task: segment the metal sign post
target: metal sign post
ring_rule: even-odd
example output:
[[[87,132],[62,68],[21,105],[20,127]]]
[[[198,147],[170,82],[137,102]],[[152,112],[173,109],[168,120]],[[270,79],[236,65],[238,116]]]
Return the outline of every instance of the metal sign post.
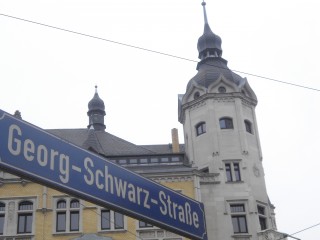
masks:
[[[128,170],[101,157],[65,141],[39,128],[24,121],[20,120],[5,112],[0,109],[0,169],[16,175],[92,202],[93,203],[151,223],[159,227],[186,237],[199,240],[207,240],[207,234],[205,224],[205,216],[203,204]]]

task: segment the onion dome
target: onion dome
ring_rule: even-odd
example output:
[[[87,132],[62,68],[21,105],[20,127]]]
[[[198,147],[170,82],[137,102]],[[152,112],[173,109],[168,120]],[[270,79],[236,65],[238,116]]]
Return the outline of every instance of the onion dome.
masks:
[[[89,111],[97,110],[104,111],[105,109],[104,101],[99,97],[97,90],[97,86],[95,86],[95,93],[93,98],[89,101],[88,106]]]
[[[95,86],[95,93],[93,98],[89,101],[88,106],[89,111],[88,109],[87,115],[89,116],[89,122],[88,129],[101,130],[105,130],[106,127],[104,123],[104,116],[106,115],[105,111],[105,107],[104,102],[99,96],[97,90],[97,86]]]
[[[208,23],[205,5],[207,4],[203,1],[202,3],[204,15],[204,30],[203,34],[198,40],[197,49],[198,47],[199,56],[198,56],[201,60],[211,56],[217,57],[221,57],[222,53],[221,42],[222,44],[221,38],[217,35],[213,33]]]
[[[198,72],[187,84],[186,93],[190,94],[195,87],[204,89],[204,92],[208,93],[208,90],[214,91],[212,87],[218,84],[223,79],[227,84],[231,84],[233,87],[232,92],[239,92],[246,93],[247,96],[256,101],[257,99],[254,93],[248,84],[247,79],[242,77],[234,72],[228,68],[227,64],[227,60],[222,58],[221,38],[217,35],[213,33],[208,23],[206,11],[206,3],[202,2],[204,17],[204,31],[203,35],[199,38],[197,46],[199,53],[200,62],[197,64],[197,68]]]

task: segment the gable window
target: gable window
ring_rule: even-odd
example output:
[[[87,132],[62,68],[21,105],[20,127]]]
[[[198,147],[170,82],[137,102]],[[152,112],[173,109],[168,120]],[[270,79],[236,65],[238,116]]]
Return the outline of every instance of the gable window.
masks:
[[[206,133],[206,124],[205,122],[202,122],[198,123],[195,127],[196,131],[196,135],[198,136],[202,134]]]
[[[32,233],[33,212],[33,203],[29,201],[24,201],[18,204],[18,221],[17,232],[18,234],[27,233]]]
[[[245,205],[243,204],[231,204],[230,206],[232,223],[234,232],[235,234],[240,233],[248,233],[247,223],[246,216]]]
[[[125,229],[125,218],[123,214],[109,210],[110,209],[101,209],[100,220],[100,228],[102,231],[115,230],[121,230]]]
[[[218,88],[218,92],[221,93],[226,93],[226,88],[223,86],[221,86]]]
[[[0,235],[3,235],[4,234],[4,230],[5,214],[5,207],[6,207],[5,203],[0,202]]]
[[[249,133],[253,134],[252,124],[249,120],[245,120],[244,122],[246,131]]]
[[[200,97],[200,93],[199,92],[195,92],[193,97],[195,98],[193,99],[196,99]]]
[[[72,232],[79,231],[80,229],[80,204],[79,200],[75,199],[71,199],[71,201],[68,197],[68,199],[61,199],[56,202],[56,232]]]
[[[267,219],[266,215],[265,208],[264,206],[258,205],[257,207],[258,211],[259,221],[261,230],[266,230],[267,228]]]
[[[241,181],[240,164],[239,162],[227,162],[226,164],[225,162],[225,166],[226,178],[227,182],[239,182]]]
[[[233,126],[233,122],[232,118],[226,117],[222,118],[220,118],[219,122],[221,130],[222,129],[231,129],[235,128]]]

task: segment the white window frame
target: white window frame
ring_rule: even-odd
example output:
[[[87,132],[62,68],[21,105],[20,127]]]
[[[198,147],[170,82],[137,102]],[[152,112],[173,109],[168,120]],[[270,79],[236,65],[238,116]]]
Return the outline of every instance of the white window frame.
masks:
[[[35,205],[34,201],[33,201],[29,199],[23,199],[17,202],[17,209],[16,213],[17,217],[16,222],[17,229],[16,230],[17,235],[29,235],[33,234],[34,230],[35,211],[36,206]],[[25,214],[31,214],[32,216],[32,221],[31,232],[24,232],[20,233],[18,232],[19,216]],[[22,202],[28,202],[32,203],[32,209],[30,210],[19,210],[19,207]]]
[[[98,207],[99,214],[97,214],[98,220],[98,226],[99,232],[108,232],[113,231],[111,232],[117,231],[115,232],[122,231],[126,231],[127,229],[127,216],[119,212],[116,212],[121,214],[123,215],[124,228],[116,228],[115,221],[115,211],[108,209]],[[102,222],[101,220],[102,216],[102,211],[104,210],[109,210],[110,212],[110,229],[103,229],[101,228]]]
[[[53,233],[56,234],[76,233],[81,233],[82,231],[82,224],[83,212],[82,214],[83,206],[82,201],[79,199],[71,197],[64,197],[58,196],[60,197],[54,197],[53,206],[54,211],[53,218]],[[78,210],[79,212],[79,230],[77,231],[70,231],[70,220],[71,212],[74,210]],[[57,213],[60,212],[65,212],[66,214],[66,226],[65,231],[57,231]],[[72,208],[71,209],[70,204],[72,200],[76,200],[79,201],[79,208]],[[57,208],[57,204],[60,200],[64,200],[66,203],[66,208]]]
[[[223,160],[224,167],[224,171],[225,181],[227,183],[239,183],[243,182],[243,174],[241,160]],[[236,180],[236,176],[234,164],[238,164],[240,177],[240,180]],[[228,179],[226,165],[226,164],[230,164],[231,177],[232,179],[230,182]]]
[[[267,205],[261,203],[257,203],[257,212],[259,224],[261,231],[263,231],[267,229],[268,229],[269,225],[268,218]],[[260,218],[264,218],[266,226],[266,229],[261,229]],[[264,214],[259,213],[259,207],[265,208],[264,209]]]
[[[9,198],[1,199],[0,198],[0,202],[1,202],[5,204],[5,211],[1,212],[5,215],[3,235],[0,235],[1,238],[5,238],[7,236],[13,237],[16,236],[25,236],[29,238],[35,234],[36,219],[35,215],[37,206],[37,198],[35,197],[29,197],[21,198],[19,197]],[[32,222],[31,233],[18,233],[18,219],[19,213],[32,213]],[[31,202],[33,206],[32,210],[19,210],[19,204],[23,202],[26,201]],[[14,208],[13,206],[14,211],[13,212],[9,214],[9,204],[13,204],[12,203],[14,204]]]
[[[231,228],[234,236],[235,235],[248,235],[250,234],[250,230],[249,226],[250,226],[249,222],[248,207],[247,201],[228,201],[228,205],[230,214],[230,218]],[[247,232],[238,232],[236,233],[234,228],[232,218],[233,220],[233,216],[243,216],[245,217],[246,225]],[[244,212],[232,212],[231,207],[233,205],[243,205],[244,207]]]

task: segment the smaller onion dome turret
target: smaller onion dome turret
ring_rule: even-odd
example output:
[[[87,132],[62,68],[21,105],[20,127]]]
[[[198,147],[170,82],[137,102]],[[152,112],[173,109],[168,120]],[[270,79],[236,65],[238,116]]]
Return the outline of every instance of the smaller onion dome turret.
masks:
[[[95,86],[95,93],[93,98],[89,101],[88,106],[88,110],[87,114],[89,117],[89,125],[87,126],[89,129],[100,130],[105,130],[106,127],[104,123],[104,116],[106,115],[104,101],[99,97],[97,89],[97,86]]]
[[[222,53],[222,49],[221,46],[222,42],[220,37],[212,32],[212,31],[208,23],[206,11],[205,7],[206,3],[202,2],[203,9],[204,13],[204,30],[203,34],[198,40],[197,49],[198,47],[199,56],[197,57],[202,60],[208,57],[221,57]]]

